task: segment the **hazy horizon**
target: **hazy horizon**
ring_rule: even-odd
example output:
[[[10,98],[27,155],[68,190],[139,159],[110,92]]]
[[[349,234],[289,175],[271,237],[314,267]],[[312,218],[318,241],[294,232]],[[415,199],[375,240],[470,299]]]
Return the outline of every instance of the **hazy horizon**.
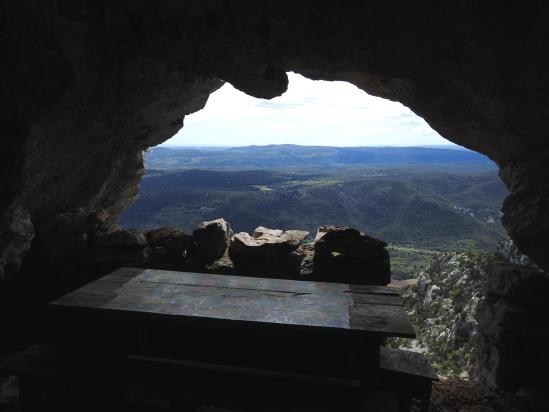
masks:
[[[457,148],[467,150],[471,150],[459,145],[449,142],[445,144],[427,145],[392,145],[388,144],[380,145],[360,145],[348,146],[332,145],[310,144],[301,144],[281,143],[259,144],[224,145],[212,144],[173,144],[168,141],[153,147],[187,148],[202,147],[228,148],[245,147],[250,147],[257,146],[261,147],[270,146],[289,146],[312,147],[327,147],[350,148],[382,147],[391,147],[398,148],[411,147],[434,148]]]

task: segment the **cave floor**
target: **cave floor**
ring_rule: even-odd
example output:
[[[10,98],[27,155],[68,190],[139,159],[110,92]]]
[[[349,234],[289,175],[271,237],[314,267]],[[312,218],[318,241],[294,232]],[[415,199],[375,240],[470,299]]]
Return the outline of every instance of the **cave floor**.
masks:
[[[440,378],[439,382],[434,382],[430,410],[432,412],[498,412],[502,411],[511,412],[520,412],[533,410],[526,406],[524,399],[497,391],[491,389],[471,380]]]
[[[470,380],[441,378],[440,381],[434,383],[433,391],[430,408],[430,412],[522,412],[534,410],[527,407],[521,398],[495,391]],[[0,393],[0,412],[20,412],[18,405],[18,394],[17,379],[11,377],[3,381]],[[196,412],[235,412],[223,409],[204,407],[197,407]],[[138,408],[139,411],[154,411],[163,410],[160,408],[151,407],[147,408]],[[419,405],[414,405],[413,412],[419,411]]]

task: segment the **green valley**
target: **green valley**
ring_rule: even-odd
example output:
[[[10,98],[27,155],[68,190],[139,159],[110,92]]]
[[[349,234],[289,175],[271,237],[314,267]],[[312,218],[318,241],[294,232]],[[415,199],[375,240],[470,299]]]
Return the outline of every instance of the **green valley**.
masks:
[[[393,278],[406,278],[418,268],[426,266],[435,256],[444,251],[493,250],[499,240],[506,236],[500,221],[500,206],[507,192],[494,169],[483,160],[468,166],[452,161],[440,165],[439,161],[413,164],[357,164],[329,167],[297,167],[299,160],[290,168],[254,170],[177,169],[148,170],[142,182],[140,198],[122,217],[121,224],[128,228],[150,228],[162,226],[175,226],[190,232],[200,222],[222,216],[230,222],[235,232],[251,232],[259,225],[273,228],[308,230],[313,237],[318,227],[324,225],[352,226],[390,243]]]

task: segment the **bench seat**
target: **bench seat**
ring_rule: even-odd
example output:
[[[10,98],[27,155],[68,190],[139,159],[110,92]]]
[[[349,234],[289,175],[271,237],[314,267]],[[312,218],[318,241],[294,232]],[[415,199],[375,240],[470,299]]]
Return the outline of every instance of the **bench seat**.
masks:
[[[43,410],[49,396],[56,399],[55,393],[61,392],[62,398],[71,392],[80,392],[78,402],[83,402],[82,397],[90,397],[85,401],[98,400],[104,402],[125,404],[130,399],[163,399],[171,405],[206,405],[222,407],[234,407],[255,410],[309,410],[351,410],[357,406],[353,399],[358,398],[359,380],[346,379],[287,372],[209,364],[197,362],[134,356],[125,357],[108,354],[93,355],[74,350],[35,345],[6,360],[0,367],[1,372],[18,376],[20,381],[21,403],[23,412]],[[74,403],[66,409],[74,408]]]
[[[385,389],[392,389],[396,391],[399,401],[399,409],[402,411],[409,411],[411,407],[411,403],[412,399],[418,399],[421,403],[421,410],[425,412],[428,411],[432,388],[432,382],[437,380],[437,376],[426,357],[420,353],[389,348],[387,347],[380,347],[380,377],[381,387]]]

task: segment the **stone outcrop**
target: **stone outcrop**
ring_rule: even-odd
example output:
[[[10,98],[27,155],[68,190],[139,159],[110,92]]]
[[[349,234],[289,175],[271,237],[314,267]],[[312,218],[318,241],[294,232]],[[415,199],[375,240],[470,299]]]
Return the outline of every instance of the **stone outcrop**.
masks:
[[[125,230],[121,229],[105,234],[101,234],[95,237],[95,245],[103,247],[135,248],[140,249],[144,248],[147,244],[147,238],[141,231],[135,230]]]
[[[18,208],[9,208],[0,215],[0,288],[3,281],[7,282],[13,280],[18,273],[21,262],[31,246],[31,243],[35,235],[33,226],[30,215],[25,210]]]
[[[151,248],[162,248],[164,249],[175,257],[186,258],[196,245],[193,236],[187,234],[182,230],[175,228],[160,228],[158,229],[151,230],[145,233],[148,243]]]
[[[372,237],[352,228],[346,227],[324,226],[319,229],[315,239],[313,261],[313,271],[315,279],[322,281],[335,281],[347,283],[386,285],[390,282],[390,263],[386,242]]]
[[[195,242],[195,257],[200,263],[209,264],[221,258],[224,254],[229,244],[232,233],[230,226],[224,219],[220,218],[215,220],[203,222],[193,231],[193,235]]]
[[[479,326],[475,342],[473,365],[475,377],[487,384],[509,390],[516,391],[520,389],[531,390],[537,387],[544,392],[543,383],[549,382],[549,358],[545,355],[549,344],[549,333],[546,326],[549,313],[549,275],[531,267],[500,261],[491,268],[483,292],[486,297],[478,311],[477,318]]]
[[[268,276],[292,278],[298,277],[303,257],[297,250],[309,233],[305,231],[293,230],[284,231],[259,226],[251,236],[245,232],[235,234],[231,239],[229,251],[229,255],[234,264],[235,273],[259,276]]]
[[[118,229],[108,232],[97,232],[94,226],[74,215],[59,218],[56,222],[79,221],[80,225],[53,224],[48,226],[42,226],[33,241],[33,247],[25,267],[26,274],[38,271],[67,279],[69,285],[75,281],[74,286],[107,273],[121,266],[149,267],[159,269],[256,276],[362,284],[387,284],[390,278],[388,257],[384,242],[366,235],[355,229],[328,226],[320,228],[315,242],[307,241],[308,231],[271,229],[260,226],[250,235],[244,232],[233,234],[229,223],[221,218],[200,223],[190,236],[178,228],[160,228],[146,231]]]
[[[325,226],[320,228],[313,242],[305,241],[309,234],[307,231],[271,229],[259,226],[251,235],[245,232],[235,234],[231,239],[228,255],[234,264],[233,273],[257,276],[265,276],[295,279],[347,283],[385,285],[390,282],[390,263],[386,243],[352,228],[346,227]]]
[[[176,228],[159,228],[145,232],[149,248],[149,264],[151,267],[165,269],[173,269],[184,268],[189,257],[195,249],[195,241],[193,236],[185,233],[181,230]]]
[[[486,280],[492,262],[501,260],[496,253],[444,253],[434,258],[430,265],[419,272],[416,285],[406,286],[402,291],[404,302],[416,329],[417,340],[398,340],[398,344],[406,348],[426,353],[439,374],[447,376],[465,375],[471,365],[469,361],[478,327],[476,317],[478,308],[484,298],[480,287]]]
[[[513,264],[539,269],[539,267],[527,256],[521,253],[518,249],[514,243],[512,239],[506,239],[499,242],[497,250],[498,252],[504,259]]]

